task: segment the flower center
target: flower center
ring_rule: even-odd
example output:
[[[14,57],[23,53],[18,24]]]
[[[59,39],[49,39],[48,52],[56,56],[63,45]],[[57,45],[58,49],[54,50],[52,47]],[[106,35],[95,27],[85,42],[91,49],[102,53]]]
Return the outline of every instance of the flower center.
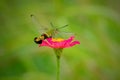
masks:
[[[55,42],[61,42],[65,40],[61,38],[55,38],[57,39],[53,38],[52,37],[52,41]]]

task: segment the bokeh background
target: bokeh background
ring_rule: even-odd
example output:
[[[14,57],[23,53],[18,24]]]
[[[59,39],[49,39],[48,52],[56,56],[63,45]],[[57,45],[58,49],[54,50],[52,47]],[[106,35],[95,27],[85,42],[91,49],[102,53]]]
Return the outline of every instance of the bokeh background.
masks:
[[[56,58],[53,49],[46,47],[38,47],[38,45],[34,43],[33,38],[40,35],[39,31],[36,26],[32,21],[30,15],[33,14],[37,17],[39,22],[43,25],[49,27],[51,21],[56,26],[62,26],[67,24],[69,25],[66,30],[77,34],[76,36],[81,43],[80,45],[75,46],[71,48],[64,49],[61,59],[61,80],[120,80],[120,24],[120,9],[119,0],[0,0],[0,80],[56,80]]]

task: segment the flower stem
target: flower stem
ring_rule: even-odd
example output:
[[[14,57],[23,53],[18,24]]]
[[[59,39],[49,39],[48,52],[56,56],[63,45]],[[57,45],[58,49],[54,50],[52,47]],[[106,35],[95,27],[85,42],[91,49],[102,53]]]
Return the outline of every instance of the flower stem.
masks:
[[[56,80],[60,80],[60,62],[61,54],[63,49],[54,49],[57,59],[57,71]]]
[[[56,80],[60,80],[60,59],[61,58],[57,57],[57,75]]]

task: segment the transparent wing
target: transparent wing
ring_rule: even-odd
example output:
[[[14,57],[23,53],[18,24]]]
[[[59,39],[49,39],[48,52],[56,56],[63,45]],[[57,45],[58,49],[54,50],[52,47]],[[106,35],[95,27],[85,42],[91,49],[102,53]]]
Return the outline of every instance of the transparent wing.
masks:
[[[48,29],[48,28],[40,24],[41,23],[37,21],[39,20],[36,18],[37,17],[33,15],[33,14],[29,15],[31,16],[32,20],[35,24],[36,25],[36,29],[37,29],[39,33],[43,33],[47,31]]]
[[[56,30],[58,31],[54,31],[55,36],[54,34],[53,37],[57,37],[64,38],[69,38],[71,36],[75,36],[77,34],[70,32],[62,31],[60,30]]]
[[[64,28],[68,26],[69,25],[65,25],[61,27],[56,28],[59,30]]]
[[[67,31],[62,31],[65,29],[61,30],[61,29],[69,25],[65,25],[65,26],[58,28],[57,32],[57,36],[56,34],[55,37],[68,38],[71,36],[76,36],[74,37],[78,38],[81,37],[77,34],[73,32]]]
[[[77,34],[72,32],[60,32],[59,35],[61,35],[62,38],[66,39],[72,36],[76,37],[74,38],[77,39],[79,40],[80,39],[80,35]]]
[[[68,36],[74,35],[74,33],[65,31],[61,31],[65,29],[64,28],[68,27],[68,25],[66,25],[56,28],[57,32],[58,30],[58,35],[63,38],[70,37]]]
[[[76,34],[71,32],[59,31],[59,33],[58,34],[62,36],[60,37],[67,38],[71,36],[75,36]]]
[[[62,29],[68,26],[69,25],[66,25],[61,27],[57,27],[56,29],[56,25],[55,27],[52,22],[50,24],[53,30],[52,33],[52,37],[58,37],[59,35],[59,37],[63,35],[59,34],[60,33],[60,29]]]
[[[58,29],[58,34],[60,37],[62,37],[62,38],[69,38],[70,36],[75,36],[76,38],[80,38],[80,36],[77,33],[75,33],[68,30],[64,30],[64,28],[66,28],[68,25],[62,26],[62,27],[57,28]],[[63,30],[64,30],[64,31]]]
[[[51,21],[50,23],[51,26],[54,30],[55,28],[55,27]]]

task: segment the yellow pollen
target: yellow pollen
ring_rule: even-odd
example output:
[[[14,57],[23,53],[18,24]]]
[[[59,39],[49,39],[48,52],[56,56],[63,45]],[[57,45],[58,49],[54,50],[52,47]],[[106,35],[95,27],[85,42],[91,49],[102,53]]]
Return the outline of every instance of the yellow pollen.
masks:
[[[56,38],[52,38],[52,41],[55,42],[60,42],[65,40],[61,38],[54,39]]]

